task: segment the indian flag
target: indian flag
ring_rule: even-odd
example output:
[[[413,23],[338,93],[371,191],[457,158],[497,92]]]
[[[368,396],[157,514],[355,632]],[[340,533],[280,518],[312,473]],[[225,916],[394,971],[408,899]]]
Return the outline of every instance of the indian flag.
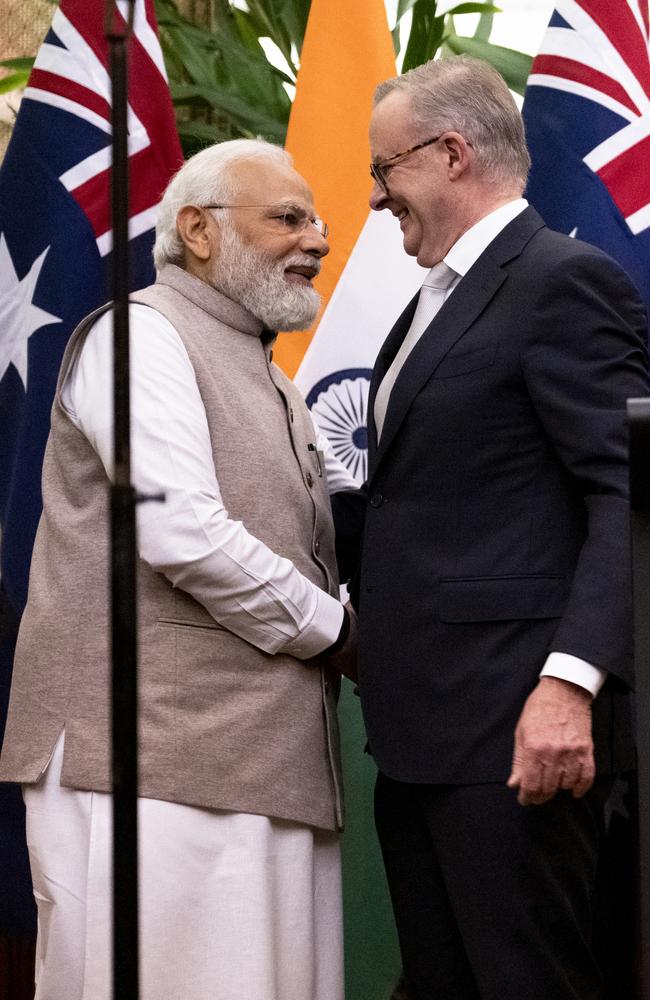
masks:
[[[286,143],[296,167],[313,188],[317,213],[329,223],[331,249],[316,285],[324,300],[316,331],[279,336],[273,356],[302,391],[313,414],[337,454],[361,483],[367,468],[367,400],[370,376],[378,350],[399,314],[422,283],[426,272],[404,253],[399,225],[389,212],[371,213],[368,204],[370,190],[368,128],[374,88],[379,82],[395,74],[395,57],[383,0],[312,0]]]
[[[324,300],[316,332],[282,334],[274,347],[274,358],[301,389],[315,418],[343,462],[361,483],[367,470],[367,399],[371,372],[378,350],[398,315],[422,283],[426,272],[404,253],[398,223],[388,212],[372,213],[367,205],[370,192],[368,128],[374,88],[379,82],[395,74],[395,57],[383,0],[312,0],[286,145],[313,190],[317,212],[330,226],[331,253],[325,258],[317,286]],[[345,679],[339,707],[348,821],[343,839],[343,871],[346,960],[346,1000],[389,1000],[400,974],[400,961],[389,898],[373,822],[374,762],[364,751],[365,741],[359,703]]]

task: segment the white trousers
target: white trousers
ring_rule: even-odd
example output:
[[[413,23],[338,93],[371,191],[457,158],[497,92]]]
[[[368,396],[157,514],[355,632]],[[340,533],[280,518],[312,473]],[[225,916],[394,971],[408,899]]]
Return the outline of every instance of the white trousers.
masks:
[[[343,1000],[343,967],[340,856],[337,835],[262,816],[203,809],[148,799],[139,799],[140,918],[140,971],[142,1000]],[[112,993],[111,966],[111,887],[112,796],[68,789],[60,786],[63,736],[41,781],[23,788],[27,812],[27,836],[38,916],[36,1000],[110,1000]]]

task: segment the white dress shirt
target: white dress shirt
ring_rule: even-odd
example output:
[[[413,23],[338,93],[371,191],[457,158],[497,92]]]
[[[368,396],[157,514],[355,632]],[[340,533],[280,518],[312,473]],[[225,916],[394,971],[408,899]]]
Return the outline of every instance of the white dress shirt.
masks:
[[[442,260],[431,269],[422,285],[411,324],[401,345],[379,386],[374,403],[374,416],[378,442],[380,440],[391,393],[403,365],[411,352],[447,298],[451,285],[457,283],[457,274]]]
[[[498,208],[480,220],[464,233],[443,258],[444,263],[457,274],[449,283],[444,298],[448,298],[461,280],[488,246],[505,227],[528,206],[526,199],[518,198]],[[595,697],[607,677],[607,672],[573,655],[560,652],[551,652],[539,676],[553,676],[576,684],[586,689]],[[429,274],[433,274],[439,265],[434,265]],[[429,275],[422,284],[427,285]],[[429,323],[436,313],[432,312]]]
[[[165,503],[140,503],[137,509],[137,542],[140,558],[197,599],[217,621],[223,618],[230,630],[267,653],[283,652],[304,660],[317,654],[337,640],[343,618],[342,604],[303,576],[289,560],[280,556],[249,532],[241,522],[231,519],[223,504],[215,472],[207,420],[193,368],[181,338],[171,324],[156,310],[140,304],[130,306],[132,481],[137,491],[147,494],[165,493]],[[96,451],[109,477],[113,477],[112,313],[104,313],[94,324],[64,385],[61,399],[75,425],[82,431]],[[330,493],[343,489],[356,489],[356,482],[333,453],[327,439],[315,431],[316,446],[324,455]]]

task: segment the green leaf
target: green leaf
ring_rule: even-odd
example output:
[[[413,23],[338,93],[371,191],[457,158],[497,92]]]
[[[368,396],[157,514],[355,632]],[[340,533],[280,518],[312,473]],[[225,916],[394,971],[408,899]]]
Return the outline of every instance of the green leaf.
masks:
[[[442,43],[445,32],[445,15],[435,16],[432,12],[436,9],[431,7],[427,0],[416,0],[413,9],[413,15],[411,28],[402,66],[403,73],[431,59],[435,54]]]
[[[467,54],[482,59],[491,64],[503,75],[509,87],[513,90],[523,95],[532,63],[533,56],[504,47],[495,45],[481,39],[455,35],[451,35],[446,40],[446,45],[455,54]]]
[[[35,59],[32,57],[22,57],[20,58],[14,58],[0,61],[0,66],[5,68],[28,72],[32,69]]]
[[[481,14],[473,37],[488,42],[493,27],[494,15],[490,13]]]
[[[230,115],[242,126],[267,138],[273,138],[276,142],[284,133],[284,129],[277,119],[266,115],[257,107],[249,105],[238,95],[218,86],[209,87],[171,83],[170,87],[174,104],[179,105],[198,103],[209,106],[216,111]]]
[[[256,138],[259,133],[254,129],[250,129],[246,127],[233,128],[232,123],[225,121],[206,123],[197,121],[179,122],[177,127],[185,155],[190,156],[207,145],[235,138]],[[280,145],[284,144],[285,135],[277,136],[267,136]]]
[[[397,22],[398,24],[401,19],[419,0],[399,0],[398,4],[396,24]],[[435,16],[436,8],[436,0],[433,1],[432,8],[432,12]]]
[[[0,79],[0,94],[6,93],[25,87],[30,74],[26,71],[12,74]]]

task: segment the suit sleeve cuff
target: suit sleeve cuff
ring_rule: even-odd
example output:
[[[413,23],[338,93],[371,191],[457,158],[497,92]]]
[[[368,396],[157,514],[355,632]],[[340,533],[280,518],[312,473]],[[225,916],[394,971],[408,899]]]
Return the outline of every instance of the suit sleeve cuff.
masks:
[[[284,645],[280,651],[302,660],[313,658],[334,644],[338,639],[344,619],[344,608],[340,601],[319,589],[315,610],[310,621],[301,631],[299,635]]]
[[[550,653],[542,670],[539,677],[552,676],[575,684],[589,691],[595,699],[607,677],[607,672],[581,659],[570,654],[559,652]]]

